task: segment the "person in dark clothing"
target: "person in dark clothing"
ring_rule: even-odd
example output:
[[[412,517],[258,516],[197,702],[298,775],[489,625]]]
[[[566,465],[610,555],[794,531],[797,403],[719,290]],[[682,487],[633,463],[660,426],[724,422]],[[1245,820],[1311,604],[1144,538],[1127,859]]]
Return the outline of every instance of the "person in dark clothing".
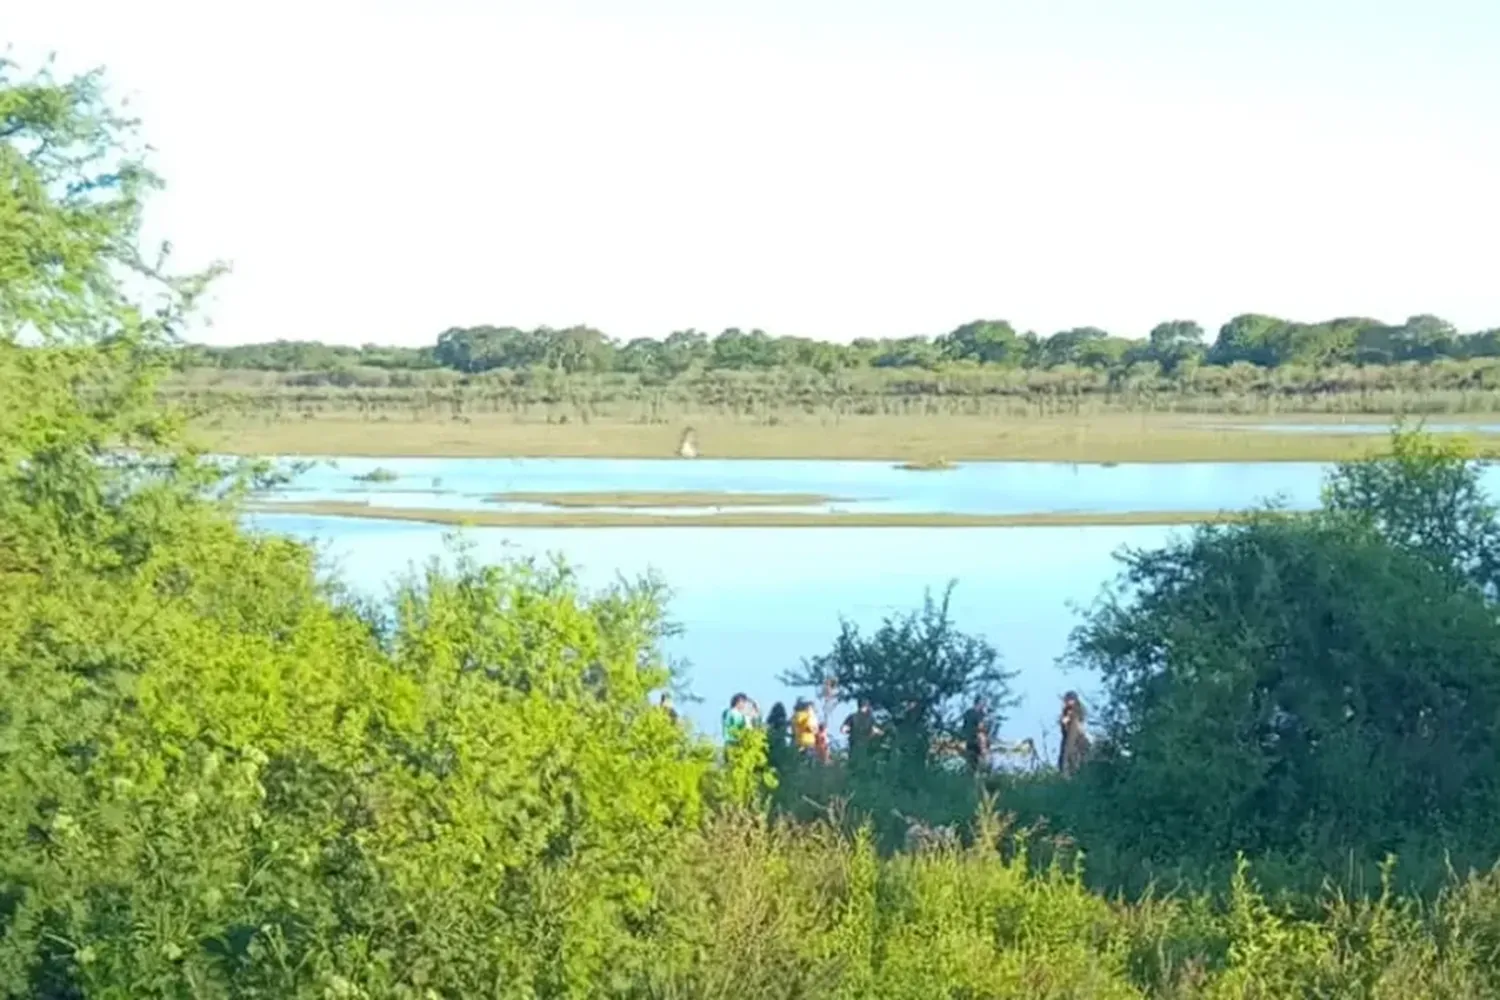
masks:
[[[1086,712],[1076,692],[1068,690],[1063,697],[1063,706],[1059,721],[1061,732],[1061,742],[1058,767],[1063,776],[1073,776],[1084,762],[1089,751],[1089,740],[1085,730]]]
[[[779,701],[773,704],[765,719],[765,726],[767,738],[767,751],[771,765],[779,770],[784,768],[790,759],[789,744],[789,716],[785,705]]]
[[[850,714],[842,724],[841,731],[847,739],[851,755],[863,752],[873,738],[879,735],[880,731],[876,724],[872,706],[868,699],[860,699],[855,712]]]
[[[965,756],[971,771],[977,774],[987,765],[989,756],[989,724],[987,710],[983,698],[976,698],[975,702],[964,714],[962,724],[965,752]]]

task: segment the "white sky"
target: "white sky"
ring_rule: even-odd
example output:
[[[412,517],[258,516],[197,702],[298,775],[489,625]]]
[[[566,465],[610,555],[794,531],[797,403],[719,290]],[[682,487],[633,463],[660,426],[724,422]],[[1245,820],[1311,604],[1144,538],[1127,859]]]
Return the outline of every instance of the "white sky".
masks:
[[[1195,318],[1211,329],[1239,311],[1262,311],[1302,319],[1437,312],[1467,331],[1500,323],[1500,0],[755,0],[734,4],[702,0],[167,2],[0,2],[0,38],[26,63],[53,49],[67,68],[102,64],[142,118],[170,187],[152,210],[153,229],[172,238],[185,262],[226,257],[236,268],[212,301],[212,343],[308,337],[334,342],[426,343],[451,324],[593,325],[621,337],[733,326],[838,339],[943,332],[972,318],[1003,318],[1043,333],[1086,324],[1138,336],[1162,318]]]

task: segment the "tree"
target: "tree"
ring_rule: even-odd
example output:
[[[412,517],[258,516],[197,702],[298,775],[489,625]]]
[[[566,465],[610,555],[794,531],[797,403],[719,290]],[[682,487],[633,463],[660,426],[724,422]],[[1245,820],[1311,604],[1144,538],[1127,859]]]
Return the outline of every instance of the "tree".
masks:
[[[1109,695],[1104,717],[1110,753],[1090,770],[1102,815],[1109,815],[1117,835],[1160,857],[1191,852],[1394,847],[1404,838],[1448,835],[1489,846],[1487,819],[1500,804],[1500,624],[1474,573],[1489,564],[1442,521],[1453,516],[1488,544],[1495,537],[1493,515],[1471,488],[1473,472],[1458,456],[1414,438],[1398,436],[1393,459],[1344,465],[1331,477],[1325,509],[1306,515],[1262,513],[1241,524],[1205,527],[1157,552],[1128,552],[1121,587],[1100,602],[1072,637],[1071,664],[1098,672]]]
[[[1056,333],[1046,339],[1041,346],[1041,354],[1043,365],[1052,366],[1086,364],[1086,358],[1097,358],[1097,346],[1108,340],[1108,334],[1099,328],[1082,327]]]
[[[646,584],[585,595],[568,572],[529,565],[435,567],[405,583],[387,613],[368,612],[322,585],[306,547],[241,529],[233,481],[181,443],[178,417],[157,400],[154,379],[197,284],[152,272],[154,310],[126,294],[140,285],[112,277],[137,262],[133,245],[143,188],[111,179],[136,174],[92,77],[66,84],[0,79],[0,220],[0,261],[8,276],[0,311],[0,677],[0,995],[17,997],[384,996],[581,995],[640,973],[659,951],[652,889],[700,820],[711,755],[647,700],[667,678],[657,643],[664,632],[658,592]],[[81,182],[108,211],[74,203]]]
[[[1011,325],[1005,321],[976,320],[959,327],[941,339],[940,346],[945,356],[955,360],[970,360],[983,364],[1017,365],[1023,361],[1024,351],[1019,337]]]
[[[1495,506],[1481,484],[1486,464],[1475,459],[1471,447],[1460,441],[1430,437],[1416,430],[1398,426],[1392,436],[1390,455],[1374,460],[1340,464],[1328,478],[1322,495],[1325,510],[1351,517],[1369,526],[1391,542],[1459,572],[1491,599],[1500,598],[1500,520]]]
[[[1173,373],[1184,363],[1202,356],[1204,349],[1203,341],[1204,331],[1196,322],[1185,320],[1175,320],[1159,324],[1150,332],[1148,341],[1151,358],[1161,365],[1164,372]]]
[[[1004,710],[1014,705],[1008,683],[1015,674],[1000,669],[998,652],[983,639],[957,631],[948,612],[954,584],[950,583],[939,601],[927,593],[921,610],[886,617],[872,635],[865,636],[853,622],[841,621],[840,633],[829,652],[805,661],[800,669],[783,678],[789,685],[820,688],[830,681],[844,701],[869,700],[881,728],[894,736],[894,748],[900,756],[926,764],[941,737],[958,735],[963,713],[976,698],[986,699],[994,724],[1002,720]]]
[[[942,348],[925,337],[909,337],[896,340],[879,341],[875,344],[870,363],[874,368],[911,368],[934,369],[940,365],[944,357]]]

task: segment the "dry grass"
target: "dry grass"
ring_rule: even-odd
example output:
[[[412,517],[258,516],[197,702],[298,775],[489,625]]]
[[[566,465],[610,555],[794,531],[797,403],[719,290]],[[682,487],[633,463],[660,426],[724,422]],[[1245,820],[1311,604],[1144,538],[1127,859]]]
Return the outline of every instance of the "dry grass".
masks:
[[[1105,462],[1191,461],[1335,461],[1358,457],[1387,445],[1381,436],[1328,433],[1284,433],[1244,428],[1243,424],[1267,422],[1265,417],[1236,419],[1219,416],[1153,413],[1011,418],[967,415],[845,416],[836,420],[791,414],[773,423],[687,413],[681,423],[653,424],[618,418],[563,422],[522,421],[503,414],[476,414],[460,421],[427,414],[417,419],[373,419],[335,410],[292,420],[234,414],[198,428],[201,441],[210,449],[237,454],[363,456],[467,456],[660,458],[674,456],[683,423],[695,426],[703,458],[871,459],[922,464],[941,458],[954,462],[989,460]],[[1482,452],[1500,456],[1500,435],[1479,438]],[[1377,415],[1361,420],[1385,422]]]
[[[359,502],[320,501],[312,502],[260,502],[250,506],[257,512],[363,518],[467,526],[576,528],[635,527],[1037,527],[1158,525],[1165,526],[1227,521],[1244,516],[1233,512],[1174,512],[977,514],[913,513],[838,513],[822,514],[767,511],[716,512],[693,515],[679,515],[581,510],[562,512],[513,512],[381,507]]]

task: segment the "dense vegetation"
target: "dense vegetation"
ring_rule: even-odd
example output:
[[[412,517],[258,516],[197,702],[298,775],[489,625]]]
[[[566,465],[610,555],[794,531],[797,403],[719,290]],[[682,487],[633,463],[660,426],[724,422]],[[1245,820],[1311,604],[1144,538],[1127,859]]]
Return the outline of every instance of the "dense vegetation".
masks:
[[[413,574],[389,603],[369,607],[319,582],[309,550],[238,526],[239,487],[265,470],[212,466],[181,444],[181,420],[154,391],[163,357],[207,275],[174,276],[136,250],[142,197],[152,182],[94,77],[58,82],[0,64],[0,522],[0,995],[19,998],[266,997],[1470,997],[1500,995],[1500,876],[1465,873],[1462,859],[1495,857],[1494,813],[1500,780],[1500,624],[1495,613],[1496,517],[1460,452],[1402,435],[1389,459],[1339,470],[1322,511],[1203,529],[1160,552],[1131,554],[1121,588],[1083,620],[1073,656],[1101,673],[1110,692],[1098,756],[1071,782],[1047,774],[981,783],[947,768],[935,752],[962,701],[980,692],[1003,708],[1006,676],[985,646],[953,631],[939,603],[864,636],[851,628],[807,669],[869,697],[886,733],[857,758],[817,768],[786,757],[757,731],[720,756],[650,703],[663,683],[661,596],[649,582],[585,594],[564,569],[453,560]],[[1205,891],[1120,900],[1088,885],[1131,889],[1140,872],[1175,873]],[[1375,863],[1399,850],[1402,866],[1362,894],[1327,859]],[[1399,872],[1447,858],[1461,867],[1398,896]],[[1023,824],[1009,825],[978,805],[984,791]],[[1286,893],[1255,889],[1261,871]],[[1320,890],[1324,872],[1351,891]]]
[[[434,348],[358,348],[287,342],[221,348],[187,347],[174,353],[175,376],[166,382],[169,397],[218,418],[240,412],[260,419],[356,412],[366,419],[465,419],[483,414],[505,414],[517,420],[671,422],[699,415],[772,424],[866,416],[957,417],[1085,416],[1118,411],[1381,413],[1500,412],[1500,332],[1460,335],[1434,317],[1416,317],[1395,327],[1361,320],[1306,325],[1247,315],[1226,323],[1214,345],[1205,346],[1196,323],[1162,323],[1146,341],[1107,337],[1098,331],[1067,331],[1046,339],[1017,334],[1005,323],[974,323],[935,339],[842,344],[728,331],[712,339],[692,331],[618,346],[596,330],[527,331],[486,329],[447,331]]]
[[[1262,367],[1360,365],[1500,358],[1500,328],[1463,335],[1441,318],[1423,314],[1394,325],[1360,317],[1308,323],[1249,313],[1229,320],[1209,345],[1199,323],[1181,320],[1160,323],[1143,339],[1115,336],[1089,326],[1043,335],[1019,333],[1004,320],[974,321],[936,338],[859,339],[847,344],[730,328],[713,337],[695,330],[678,331],[662,338],[637,338],[623,344],[590,327],[521,329],[489,326],[449,329],[430,347],[337,346],[313,342],[280,341],[226,347],[194,346],[183,349],[182,366],[275,371],[321,371],[362,367],[396,370],[443,368],[472,375],[496,369],[550,369],[569,374],[623,372],[669,380],[692,370],[808,369],[825,374],[857,368],[940,369],[949,366],[1049,369],[1072,367],[1107,371],[1145,365],[1167,373],[1206,364],[1220,367],[1245,362]]]

